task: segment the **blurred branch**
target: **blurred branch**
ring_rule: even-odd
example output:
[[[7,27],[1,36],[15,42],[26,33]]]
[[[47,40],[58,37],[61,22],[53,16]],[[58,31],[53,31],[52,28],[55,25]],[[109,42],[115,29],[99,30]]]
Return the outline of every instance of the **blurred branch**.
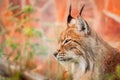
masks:
[[[10,78],[14,77],[15,74],[20,72],[20,75],[19,79],[22,80],[45,80],[43,78],[45,77],[43,77],[32,71],[30,71],[26,70],[22,72],[21,73],[21,71],[20,67],[16,65],[9,65],[9,63],[4,59],[0,58],[0,75],[7,78]]]
[[[103,13],[107,16],[120,23],[120,16],[117,15],[108,11],[104,10],[103,9]]]

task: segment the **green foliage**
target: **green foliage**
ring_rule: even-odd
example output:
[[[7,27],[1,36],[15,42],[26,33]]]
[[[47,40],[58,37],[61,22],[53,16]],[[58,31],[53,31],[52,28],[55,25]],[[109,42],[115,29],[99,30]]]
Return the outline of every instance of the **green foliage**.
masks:
[[[116,70],[114,74],[110,74],[110,73],[104,75],[104,80],[113,80],[117,78],[118,79],[120,79],[120,66],[119,64],[116,68]]]
[[[0,59],[3,53],[3,51],[1,47],[0,50]]]
[[[120,66],[117,66],[116,69],[116,73],[119,79],[120,79]]]
[[[33,7],[30,5],[26,5],[23,10],[23,12],[28,13],[30,13],[34,11]]]
[[[35,22],[36,21],[32,18],[31,14],[34,12],[34,8],[30,5],[26,5],[23,9],[20,9],[20,6],[14,6],[13,3],[10,3],[5,12],[6,13],[8,11],[7,15],[9,15],[7,18],[8,21],[12,21],[10,22],[14,25],[11,25],[7,26],[7,27],[1,24],[0,25],[0,57],[4,55],[4,56],[9,63],[11,64],[15,64],[20,65],[21,70],[22,72],[24,66],[26,69],[26,65],[29,63],[29,59],[30,60],[35,56],[41,55],[45,55],[48,54],[48,48],[43,44],[44,40],[41,38],[43,38],[42,29],[38,29],[31,25],[31,23]],[[21,72],[19,72],[15,74],[11,79],[3,78],[0,77],[0,80],[2,79],[5,80],[19,80],[19,79]],[[19,42],[20,40],[19,35],[20,33],[20,37],[22,36],[24,37],[22,39],[21,42]],[[17,31],[18,35],[16,37],[16,33]],[[8,35],[11,34],[12,31],[13,33],[12,35]],[[33,40],[39,40],[37,41],[33,42],[35,41]],[[12,56],[12,60],[11,62],[11,58]],[[37,19],[36,23],[38,21]],[[24,64],[24,65],[22,64],[23,62]]]
[[[13,77],[8,79],[9,80],[22,80],[18,78],[22,75],[21,74],[19,71],[18,73],[16,73]]]
[[[21,76],[21,73],[17,72],[19,73],[16,73],[13,77],[9,78],[7,78],[0,76],[0,80],[22,80],[18,78]]]
[[[17,43],[16,44],[12,38],[7,38],[5,44],[6,42],[6,46],[10,46],[12,49],[13,50],[18,49],[16,48],[20,45]]]
[[[34,36],[33,37],[35,36],[42,37],[42,35],[41,31],[38,30],[34,28],[30,27],[27,27],[23,28],[22,32],[28,37]]]
[[[114,80],[115,76],[116,75],[110,74],[105,74],[104,76],[104,80]]]
[[[14,61],[17,61],[20,57],[21,54],[19,50],[16,56],[15,55]]]
[[[13,50],[15,50],[19,45],[20,44],[13,43],[10,45]]]

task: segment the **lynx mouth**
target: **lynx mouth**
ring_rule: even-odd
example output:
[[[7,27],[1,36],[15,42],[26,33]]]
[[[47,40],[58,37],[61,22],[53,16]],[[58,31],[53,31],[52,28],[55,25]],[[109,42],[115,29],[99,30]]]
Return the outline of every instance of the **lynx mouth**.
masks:
[[[60,57],[57,59],[60,61],[68,61],[72,60],[72,58],[68,58]]]

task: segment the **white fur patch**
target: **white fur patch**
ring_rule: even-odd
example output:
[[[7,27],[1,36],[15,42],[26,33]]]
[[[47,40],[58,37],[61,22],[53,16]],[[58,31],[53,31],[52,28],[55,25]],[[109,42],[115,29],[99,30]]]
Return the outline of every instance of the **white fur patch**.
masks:
[[[73,74],[75,71],[75,63],[72,63],[71,70]]]
[[[76,24],[76,20],[74,19],[72,19],[69,24],[69,26],[73,26],[72,25]]]
[[[81,80],[80,77],[82,77],[85,73],[87,65],[87,63],[83,57],[81,55],[79,59],[79,64],[76,68],[76,72],[72,74],[75,74],[73,75],[73,79],[76,80],[80,79]],[[83,80],[83,79],[82,78],[82,80]]]
[[[87,66],[87,62],[85,60],[82,56],[80,56],[79,63],[79,69],[81,73],[79,74],[82,75],[86,72],[85,71]]]

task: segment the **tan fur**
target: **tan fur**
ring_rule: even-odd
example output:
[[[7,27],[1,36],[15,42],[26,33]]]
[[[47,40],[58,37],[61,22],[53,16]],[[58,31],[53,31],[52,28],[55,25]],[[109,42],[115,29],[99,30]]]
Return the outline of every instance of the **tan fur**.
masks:
[[[71,69],[73,74],[73,79],[76,80],[102,80],[104,79],[104,75],[110,73],[115,73],[116,66],[120,64],[120,53],[115,49],[109,45],[96,34],[97,33],[90,28],[88,24],[83,21],[85,21],[82,17],[78,17],[78,18],[74,20],[76,20],[76,23],[71,25],[69,25],[69,22],[67,28],[62,32],[59,38],[58,45],[57,55],[56,57],[61,64],[65,67],[66,67],[66,71],[68,67],[66,66],[69,64],[71,64],[71,67],[73,67],[73,69]],[[84,23],[85,30],[84,28],[82,31],[82,29]],[[117,80],[117,78],[115,79]]]

